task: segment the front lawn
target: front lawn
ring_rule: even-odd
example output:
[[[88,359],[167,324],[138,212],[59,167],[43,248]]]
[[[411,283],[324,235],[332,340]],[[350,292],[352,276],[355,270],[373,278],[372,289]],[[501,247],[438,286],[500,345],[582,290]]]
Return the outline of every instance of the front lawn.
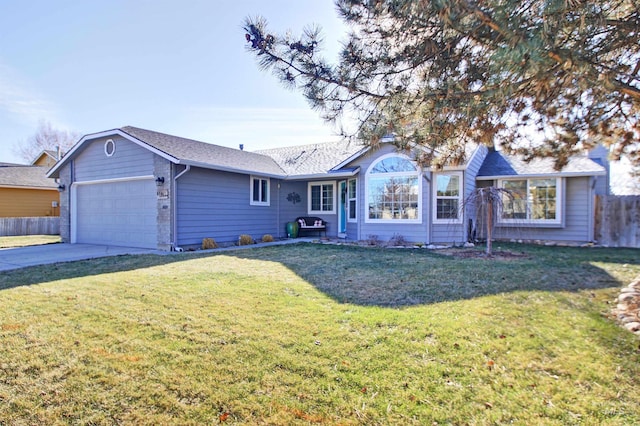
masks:
[[[60,242],[60,235],[29,235],[25,236],[0,236],[0,248],[8,248],[30,246],[56,243]]]
[[[0,276],[0,424],[431,424],[640,424],[640,351],[638,338],[615,324],[607,315],[619,289],[640,274],[640,250],[512,246],[501,246],[520,255],[503,259],[462,258],[415,249],[385,249],[309,244],[297,244],[228,252],[166,256],[123,256],[9,271]]]

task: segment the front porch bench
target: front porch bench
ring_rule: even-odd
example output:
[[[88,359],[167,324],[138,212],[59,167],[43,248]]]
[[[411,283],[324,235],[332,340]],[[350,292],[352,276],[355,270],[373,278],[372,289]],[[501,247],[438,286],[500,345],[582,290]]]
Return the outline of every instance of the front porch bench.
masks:
[[[299,237],[303,232],[308,233],[318,231],[318,237],[320,237],[323,231],[326,238],[326,234],[327,222],[322,219],[318,217],[299,217],[295,220],[299,225]]]

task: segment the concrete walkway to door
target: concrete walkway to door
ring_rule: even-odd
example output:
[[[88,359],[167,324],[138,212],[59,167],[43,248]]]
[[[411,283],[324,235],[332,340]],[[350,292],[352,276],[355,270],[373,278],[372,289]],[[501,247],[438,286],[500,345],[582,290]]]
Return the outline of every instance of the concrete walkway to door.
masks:
[[[56,244],[49,244],[34,246],[0,249],[0,271],[10,270],[30,266],[96,258],[129,254],[167,254],[167,252],[156,250],[126,247],[121,247],[86,244],[73,244],[60,243]]]

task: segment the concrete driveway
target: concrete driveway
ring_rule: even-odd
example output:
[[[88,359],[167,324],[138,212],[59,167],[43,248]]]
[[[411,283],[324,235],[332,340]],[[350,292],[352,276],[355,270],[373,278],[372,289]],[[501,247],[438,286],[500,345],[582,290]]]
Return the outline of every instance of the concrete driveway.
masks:
[[[125,247],[120,247],[85,244],[72,244],[61,243],[57,244],[50,244],[35,246],[0,249],[0,271],[10,270],[30,266],[96,258],[129,254],[166,254],[166,252],[155,250]]]

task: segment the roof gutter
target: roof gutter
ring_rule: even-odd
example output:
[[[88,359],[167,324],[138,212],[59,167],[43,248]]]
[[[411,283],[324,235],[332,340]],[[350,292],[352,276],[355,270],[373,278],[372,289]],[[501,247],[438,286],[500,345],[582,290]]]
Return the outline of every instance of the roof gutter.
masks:
[[[535,178],[568,177],[579,177],[598,176],[602,176],[606,175],[606,171],[595,171],[593,172],[576,172],[564,173],[560,172],[556,173],[532,174],[513,174],[505,175],[483,176],[476,176],[476,180],[496,180],[500,179],[523,178],[529,178],[527,179]]]
[[[175,163],[180,164],[207,169],[220,171],[233,173],[246,174],[252,174],[270,178],[285,179],[287,175],[281,174],[271,173],[267,173],[255,170],[249,170],[231,167],[220,166],[212,164],[199,162],[187,161],[180,160]]]
[[[359,173],[361,167],[358,167],[353,170],[338,172],[326,173],[322,173],[302,175],[293,175],[285,177],[284,180],[289,181],[305,180],[314,179],[318,179],[337,178],[350,177],[354,176]]]

